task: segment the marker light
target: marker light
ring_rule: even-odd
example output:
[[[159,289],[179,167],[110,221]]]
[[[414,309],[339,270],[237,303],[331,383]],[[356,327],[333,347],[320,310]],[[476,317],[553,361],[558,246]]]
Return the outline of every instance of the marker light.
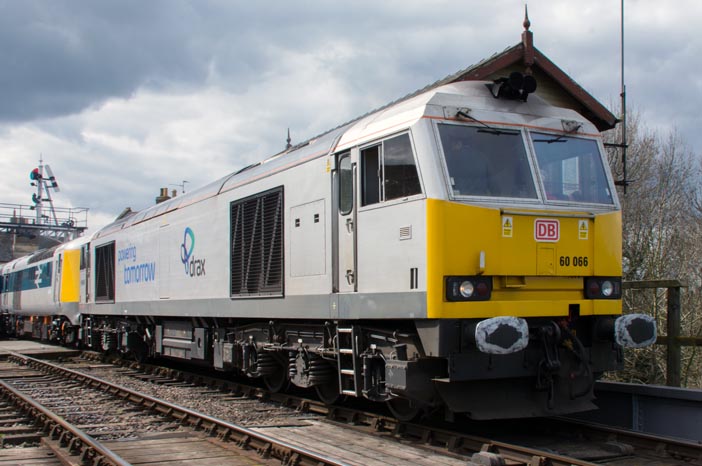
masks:
[[[600,286],[598,282],[594,280],[593,280],[589,282],[588,286],[588,290],[591,296],[599,296],[600,294]]]
[[[603,296],[607,297],[611,296],[614,290],[614,287],[611,281],[604,281],[602,284],[601,292]]]
[[[484,297],[489,295],[490,291],[490,289],[488,285],[484,282],[479,282],[476,287],[477,295],[481,297]]]

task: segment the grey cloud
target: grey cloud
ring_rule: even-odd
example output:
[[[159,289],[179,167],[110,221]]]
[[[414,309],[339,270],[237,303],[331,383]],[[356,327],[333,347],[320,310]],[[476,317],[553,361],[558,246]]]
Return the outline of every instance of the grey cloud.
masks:
[[[168,7],[171,2],[101,2],[35,1],[13,2],[6,1],[0,5],[0,60],[3,70],[0,74],[0,120],[26,120],[74,113],[112,97],[128,97],[142,84],[159,85],[171,80],[194,84],[204,78],[208,57],[189,47],[186,25],[175,10]]]
[[[67,0],[28,0],[20,2],[4,1],[0,4],[0,62],[3,70],[0,74],[0,122],[23,121],[76,113],[114,97],[128,98],[140,88],[161,89],[216,85],[234,92],[245,90],[268,72],[275,72],[277,64],[288,51],[313,49],[347,40],[360,50],[370,50],[385,62],[369,63],[366,57],[350,57],[351,61],[330,62],[330,66],[343,67],[350,78],[363,88],[378,80],[374,73],[382,73],[384,67],[412,54],[412,48],[430,47],[438,41],[458,45],[467,38],[456,36],[455,43],[440,35],[446,22],[446,4],[439,8],[421,8],[401,2],[388,2],[379,5],[369,1],[357,2],[352,8],[325,1],[271,3],[175,0],[75,2]],[[422,79],[426,76],[437,78],[431,63],[418,61],[408,71]],[[411,31],[427,27],[427,20],[433,25],[421,44],[413,42]]]

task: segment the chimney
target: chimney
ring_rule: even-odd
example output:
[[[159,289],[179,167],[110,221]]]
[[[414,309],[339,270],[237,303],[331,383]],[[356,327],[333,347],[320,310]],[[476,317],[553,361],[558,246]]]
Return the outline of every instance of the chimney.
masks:
[[[174,188],[171,192],[171,198],[175,198],[177,195],[177,190],[175,189]]]
[[[158,204],[165,201],[171,199],[168,195],[168,189],[166,188],[160,188],[160,195],[154,199],[157,205]]]

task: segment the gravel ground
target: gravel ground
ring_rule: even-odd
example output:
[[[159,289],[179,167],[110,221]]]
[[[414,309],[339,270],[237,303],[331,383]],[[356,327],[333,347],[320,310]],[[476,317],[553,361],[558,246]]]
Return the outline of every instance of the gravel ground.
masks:
[[[147,414],[142,408],[132,409],[124,404],[124,400],[118,399],[94,389],[77,385],[30,379],[28,380],[13,380],[8,383],[29,396],[48,409],[85,431],[90,435],[102,441],[129,438],[133,438],[137,433],[150,432],[163,432],[181,430],[181,426],[157,414]]]
[[[217,418],[248,427],[260,427],[305,424],[304,419],[319,418],[312,414],[304,414],[272,402],[267,402],[245,397],[237,397],[231,394],[200,386],[174,386],[158,384],[140,380],[125,374],[133,371],[111,365],[99,364],[86,365],[82,364],[65,364],[70,368],[111,382]]]

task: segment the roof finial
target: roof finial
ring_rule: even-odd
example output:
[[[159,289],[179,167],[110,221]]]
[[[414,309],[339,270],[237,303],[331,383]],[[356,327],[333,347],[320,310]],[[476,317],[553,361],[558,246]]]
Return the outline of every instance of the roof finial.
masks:
[[[530,23],[531,25],[528,15],[528,7],[526,3],[525,4],[525,16],[524,20],[523,25],[526,31],[528,31],[530,27]]]
[[[291,148],[292,147],[291,142],[290,130],[288,127],[287,132],[286,146],[285,149],[287,150]]]
[[[526,74],[531,74],[532,71],[531,68],[534,63],[534,59],[535,53],[533,43],[533,33],[529,29],[531,24],[528,15],[528,9],[525,2],[525,15],[523,25],[525,29],[522,33],[522,43],[524,56],[523,61],[524,61],[525,69]]]

